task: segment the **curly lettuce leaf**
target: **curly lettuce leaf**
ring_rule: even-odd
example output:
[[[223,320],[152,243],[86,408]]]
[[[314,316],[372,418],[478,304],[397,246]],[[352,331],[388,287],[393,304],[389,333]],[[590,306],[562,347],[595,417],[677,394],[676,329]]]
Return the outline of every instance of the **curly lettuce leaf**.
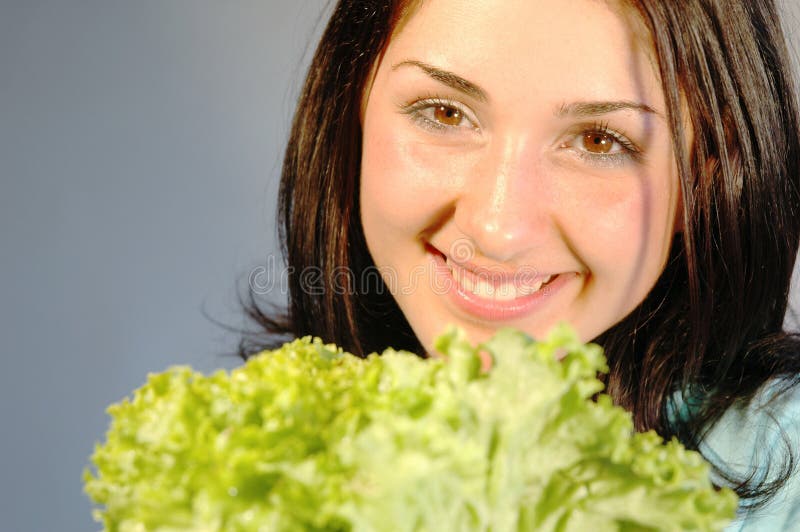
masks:
[[[665,444],[654,432],[635,434],[630,416],[603,394],[597,374],[607,370],[601,348],[580,343],[569,327],[561,326],[540,342],[512,329],[503,329],[483,345],[472,346],[462,331],[453,327],[436,341],[443,358],[423,360],[409,353],[389,350],[362,360],[316,338],[306,337],[258,355],[236,370],[204,376],[181,366],[153,376],[129,398],[109,408],[112,421],[105,443],[96,447],[92,460],[95,470],[85,472],[86,492],[101,507],[94,512],[108,531],[394,530],[601,530],[720,530],[734,515],[737,497],[728,489],[716,491],[709,481],[709,468],[702,458],[674,441]],[[482,374],[479,351],[485,350],[494,361],[491,371]]]

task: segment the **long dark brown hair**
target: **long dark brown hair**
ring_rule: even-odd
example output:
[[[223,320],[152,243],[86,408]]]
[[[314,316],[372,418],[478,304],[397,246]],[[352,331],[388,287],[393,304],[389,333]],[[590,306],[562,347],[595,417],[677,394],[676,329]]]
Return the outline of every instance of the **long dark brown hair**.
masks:
[[[679,3],[659,0],[629,0],[649,29],[657,55],[681,182],[683,201],[683,233],[675,239],[666,269],[644,302],[623,320],[594,340],[605,348],[610,367],[606,388],[616,402],[631,411],[638,430],[654,429],[665,437],[677,436],[686,446],[697,448],[705,432],[730,406],[746,404],[766,381],[781,376],[787,389],[800,379],[800,339],[782,330],[792,271],[800,239],[800,145],[797,106],[786,45],[774,3],[770,0],[685,0]],[[341,0],[334,10],[312,62],[295,115],[283,167],[278,214],[280,246],[289,267],[289,306],[284,310],[260,303],[251,289],[243,301],[247,314],[259,326],[241,340],[239,351],[243,357],[293,337],[313,334],[361,356],[390,346],[425,353],[395,301],[378,276],[366,246],[359,214],[359,183],[361,148],[360,104],[372,69],[393,33],[414,10],[419,0]],[[795,456],[789,448],[775,481],[758,483],[749,478],[738,478],[718,463],[719,471],[752,505],[762,501],[784,483],[793,468]],[[678,395],[692,406],[689,416],[671,416]],[[687,109],[694,142],[686,148],[685,118],[679,109]],[[367,288],[353,278],[374,280]]]

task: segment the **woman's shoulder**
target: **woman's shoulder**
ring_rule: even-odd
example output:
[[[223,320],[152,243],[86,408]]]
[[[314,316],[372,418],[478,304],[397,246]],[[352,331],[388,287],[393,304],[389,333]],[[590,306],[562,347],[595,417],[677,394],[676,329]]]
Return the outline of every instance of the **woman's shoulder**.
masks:
[[[751,474],[756,483],[775,481],[791,466],[790,476],[768,501],[760,507],[749,509],[741,506],[737,519],[725,532],[800,530],[800,472],[796,466],[800,458],[800,386],[785,379],[775,379],[766,383],[748,404],[732,406],[714,425],[703,440],[700,449],[707,458],[738,478],[746,478]],[[717,483],[726,484],[720,477]]]

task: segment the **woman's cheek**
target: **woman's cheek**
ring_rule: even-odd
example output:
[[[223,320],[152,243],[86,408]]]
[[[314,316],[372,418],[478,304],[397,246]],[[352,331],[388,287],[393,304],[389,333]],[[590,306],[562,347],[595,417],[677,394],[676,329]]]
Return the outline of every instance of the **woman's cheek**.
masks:
[[[591,201],[594,205],[576,211],[591,214],[591,220],[584,216],[577,222],[590,230],[583,232],[582,242],[574,247],[582,251],[590,269],[596,277],[611,279],[616,283],[624,283],[628,297],[641,298],[650,290],[661,272],[669,249],[669,235],[665,233],[665,221],[669,214],[663,207],[664,201],[657,201],[656,195],[660,192],[647,185],[647,181],[631,180],[627,188],[615,191],[613,186],[605,191],[596,190]]]
[[[407,169],[402,147],[397,144],[393,137],[374,130],[366,132],[361,172],[362,211],[371,211],[379,215],[392,216],[408,212],[408,206],[415,193],[413,189],[415,180]]]
[[[393,134],[387,133],[370,137],[366,143],[362,171],[362,190],[365,200],[373,201],[376,207],[391,215],[392,221],[403,226],[436,223],[430,218],[436,214],[436,206],[444,203],[463,187],[467,173],[472,166],[471,157],[465,156],[459,148],[433,144],[410,134]]]
[[[423,188],[438,189],[449,191],[456,191],[464,186],[468,178],[474,174],[474,169],[481,154],[481,150],[457,144],[439,144],[413,138],[406,140],[403,144],[403,154],[405,159],[402,163],[417,176],[418,185]]]

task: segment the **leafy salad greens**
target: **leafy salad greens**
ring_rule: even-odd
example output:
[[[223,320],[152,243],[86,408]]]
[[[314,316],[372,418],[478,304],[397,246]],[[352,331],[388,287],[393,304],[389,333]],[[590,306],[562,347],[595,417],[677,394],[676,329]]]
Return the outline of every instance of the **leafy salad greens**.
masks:
[[[392,349],[362,360],[316,338],[305,337],[254,357],[237,369],[205,376],[180,366],[153,376],[129,398],[108,408],[112,420],[106,443],[97,446],[84,479],[86,492],[98,506],[94,515],[110,531],[293,531],[300,530],[377,531],[490,530],[494,531],[719,530],[734,516],[737,499],[730,489],[715,490],[709,479],[709,467],[698,453],[686,450],[676,441],[664,443],[654,432],[634,433],[630,415],[604,395],[596,373],[607,370],[600,346],[582,344],[567,326],[559,326],[540,342],[512,329],[503,329],[487,342],[474,348],[460,329],[450,328],[436,343],[444,358],[426,359]],[[480,349],[489,353],[494,361],[491,371],[481,372]]]

